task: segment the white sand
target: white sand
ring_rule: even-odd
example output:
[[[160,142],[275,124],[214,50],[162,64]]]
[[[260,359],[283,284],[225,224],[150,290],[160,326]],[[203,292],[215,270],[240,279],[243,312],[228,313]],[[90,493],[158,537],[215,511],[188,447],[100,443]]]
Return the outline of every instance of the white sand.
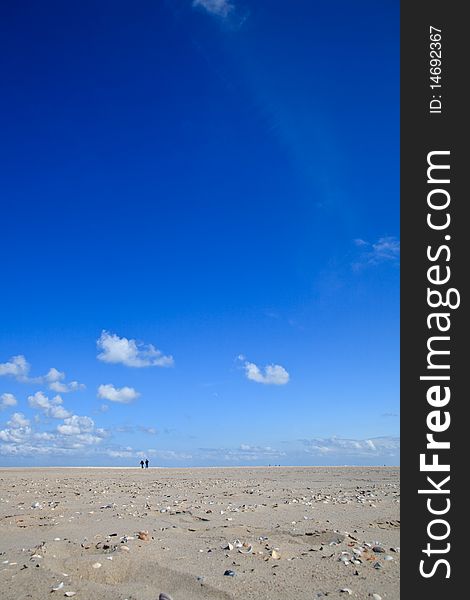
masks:
[[[350,597],[342,588],[349,588],[354,598],[371,598],[374,593],[386,600],[399,599],[399,551],[399,524],[399,468],[328,468],[273,467],[267,468],[197,469],[0,469],[0,597],[5,600],[37,600],[63,598],[66,592],[74,591],[76,600],[157,600],[162,591],[176,600],[242,598],[248,600],[313,600],[327,593],[329,598]],[[235,540],[253,548],[250,554],[241,554]],[[386,552],[378,554],[365,544],[380,545]],[[138,531],[148,531],[149,540],[138,540]],[[224,576],[225,570],[234,570],[235,577]],[[355,548],[358,564],[352,562]],[[50,591],[63,582],[63,588]],[[222,549],[230,543],[234,549]]]

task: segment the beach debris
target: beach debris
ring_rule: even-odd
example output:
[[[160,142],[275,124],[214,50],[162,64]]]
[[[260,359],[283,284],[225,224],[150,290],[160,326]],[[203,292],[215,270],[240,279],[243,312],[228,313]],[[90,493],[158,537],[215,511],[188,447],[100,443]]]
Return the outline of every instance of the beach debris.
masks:
[[[229,550],[229,551],[233,550],[234,546],[232,543],[230,543],[226,544],[223,548],[225,550]]]
[[[241,547],[238,548],[238,551],[243,554],[249,554],[253,552],[253,548],[251,544],[244,543]]]
[[[374,600],[382,600],[382,598],[379,594],[375,593],[372,593],[371,596],[373,599]]]
[[[75,593],[77,592],[72,591],[68,591],[64,593],[64,596],[67,597],[72,597],[77,594]]]
[[[392,561],[395,559],[390,555],[385,555],[383,558],[383,560],[388,561]]]
[[[144,530],[138,532],[138,539],[144,541],[150,541],[150,536],[148,531]]]
[[[273,549],[271,552],[271,556],[272,558],[277,560],[281,558],[281,554],[280,553],[277,549]]]
[[[341,587],[340,592],[350,594],[348,595],[352,595],[353,592],[352,591],[350,588],[344,587],[346,588],[342,588]]]
[[[52,590],[50,591],[57,591],[63,588],[64,586],[64,582],[62,582],[56,585],[57,586],[52,587]]]
[[[386,553],[385,548],[379,545],[376,545],[372,547],[372,550],[376,553]]]
[[[116,506],[113,502],[112,504],[108,504],[100,506],[100,509],[111,509],[115,507]]]
[[[97,569],[101,568],[101,564],[102,563],[96,562],[92,565],[92,568]]]
[[[231,570],[232,569],[228,569],[224,571],[224,576],[234,577],[236,575],[235,571]]]
[[[374,563],[373,567],[378,570],[382,569],[382,564],[379,562],[375,562],[377,563]]]
[[[165,593],[160,593],[159,598],[159,600],[173,600],[171,596]]]
[[[35,509],[38,508],[42,508],[42,504],[41,506],[40,502],[34,502],[31,504],[31,508]]]

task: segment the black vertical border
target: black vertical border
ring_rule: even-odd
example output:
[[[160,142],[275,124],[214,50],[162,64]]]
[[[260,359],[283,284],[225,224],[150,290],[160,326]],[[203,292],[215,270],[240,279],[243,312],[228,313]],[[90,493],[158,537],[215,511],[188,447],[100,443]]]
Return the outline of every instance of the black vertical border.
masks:
[[[470,104],[464,91],[468,86],[470,25],[464,17],[465,3],[455,1],[415,0],[401,3],[401,250],[401,479],[402,485],[401,526],[401,598],[448,599],[467,596],[466,574],[470,571],[464,541],[468,534],[467,501],[468,494],[465,490],[469,468],[470,421],[466,420],[468,396],[465,384],[465,373],[470,371],[469,333],[467,304],[470,254],[467,243],[470,238],[470,219],[466,221],[465,216],[470,206],[470,196],[465,185],[470,169],[467,165],[468,115]],[[445,243],[444,234],[450,234],[451,259],[447,264],[444,258],[438,262],[451,268],[450,286],[459,289],[462,303],[458,309],[451,311],[450,356],[445,357],[450,364],[451,400],[445,410],[450,410],[451,426],[439,439],[451,441],[450,450],[440,450],[440,462],[450,462],[450,473],[435,473],[436,482],[449,475],[451,509],[444,517],[452,527],[449,537],[440,543],[428,539],[427,526],[434,517],[428,512],[426,504],[428,496],[418,494],[418,489],[430,488],[425,476],[434,474],[420,472],[419,455],[426,451],[427,415],[433,408],[427,403],[426,392],[430,382],[419,381],[420,376],[427,374],[427,341],[431,333],[426,323],[427,316],[432,311],[427,304],[427,270],[431,264],[426,257],[427,245],[435,247]],[[451,194],[451,224],[445,232],[432,231],[427,225],[427,195],[431,188],[427,181],[427,153],[436,150],[450,150],[450,183],[446,188]],[[430,65],[429,26],[442,29],[442,114],[429,114],[429,105],[433,92],[430,88]],[[450,562],[450,578],[445,577],[447,570],[442,564],[431,578],[422,577],[419,571],[420,561],[426,559],[425,570],[430,571],[434,561],[441,557]],[[428,558],[423,552],[429,540],[434,548],[443,548],[448,541],[451,551]]]

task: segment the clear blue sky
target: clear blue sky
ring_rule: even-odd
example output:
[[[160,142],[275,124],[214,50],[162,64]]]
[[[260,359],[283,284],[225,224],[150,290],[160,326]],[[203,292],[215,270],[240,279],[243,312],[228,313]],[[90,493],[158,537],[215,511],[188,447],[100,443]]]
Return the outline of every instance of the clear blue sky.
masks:
[[[2,93],[0,97],[1,225],[0,464],[135,464],[146,454],[154,465],[312,464],[398,464],[399,405],[399,2],[348,2],[201,0],[6,3],[1,10]]]

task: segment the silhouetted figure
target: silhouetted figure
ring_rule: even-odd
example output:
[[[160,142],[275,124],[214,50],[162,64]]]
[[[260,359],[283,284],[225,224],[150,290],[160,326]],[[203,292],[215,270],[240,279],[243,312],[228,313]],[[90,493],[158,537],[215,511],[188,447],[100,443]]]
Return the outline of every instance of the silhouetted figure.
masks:
[[[144,461],[142,460],[141,459],[140,463],[142,470],[144,467]]]
[[[149,461],[147,458],[145,461],[145,468],[148,468],[149,462]]]

